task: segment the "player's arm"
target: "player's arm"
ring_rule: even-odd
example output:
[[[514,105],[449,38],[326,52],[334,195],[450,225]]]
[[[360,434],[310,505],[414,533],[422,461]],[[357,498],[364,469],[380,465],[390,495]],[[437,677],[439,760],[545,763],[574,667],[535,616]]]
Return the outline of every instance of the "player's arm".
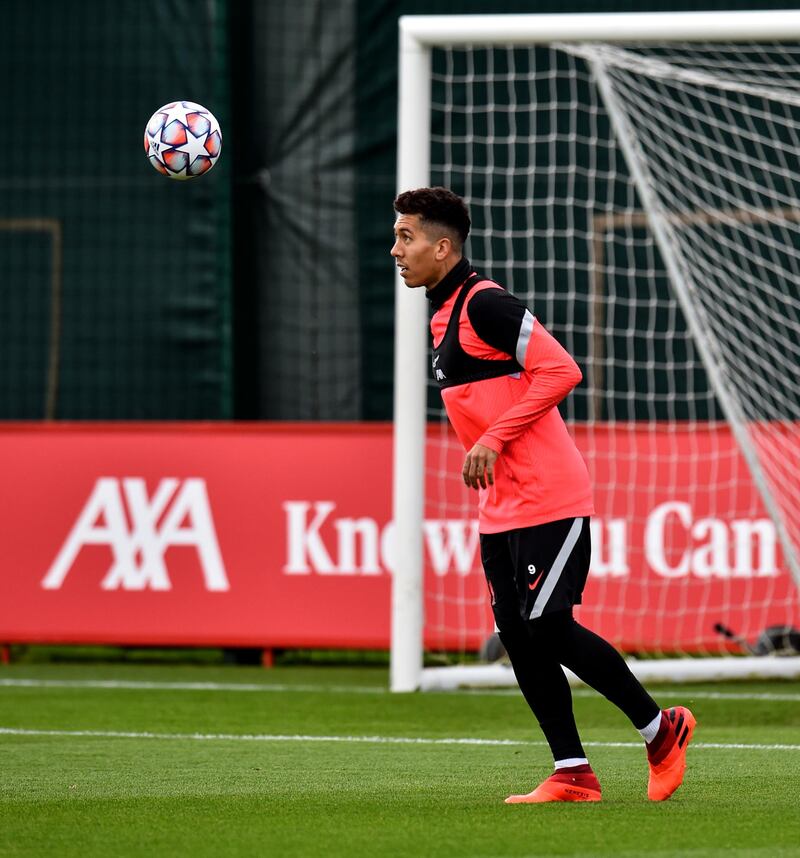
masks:
[[[478,445],[500,453],[506,443],[523,433],[527,427],[550,411],[583,379],[580,369],[565,349],[544,328],[518,299],[503,290],[484,290],[474,296],[467,306],[470,322],[477,335],[494,348],[516,357],[518,363],[533,375],[532,382],[523,396],[491,425],[478,441]]]

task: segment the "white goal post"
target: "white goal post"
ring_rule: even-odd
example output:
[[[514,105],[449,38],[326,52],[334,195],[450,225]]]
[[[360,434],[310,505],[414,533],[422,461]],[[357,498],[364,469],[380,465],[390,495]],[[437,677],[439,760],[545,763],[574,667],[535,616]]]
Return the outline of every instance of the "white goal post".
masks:
[[[484,186],[474,201],[456,181],[453,188],[487,213],[479,217],[481,271],[502,281],[516,269],[494,249],[499,241],[513,256],[514,242],[567,243],[580,258],[588,291],[573,290],[588,311],[561,334],[586,344],[582,362],[589,384],[584,411],[568,415],[568,424],[591,443],[620,445],[602,454],[616,461],[626,456],[639,424],[651,427],[641,449],[655,449],[655,435],[689,439],[660,441],[670,462],[640,469],[642,480],[669,473],[682,490],[691,478],[703,486],[657,507],[703,544],[690,555],[703,594],[723,622],[729,606],[717,596],[740,602],[738,584],[753,598],[766,625],[780,593],[789,620],[795,603],[777,586],[778,572],[800,589],[800,491],[796,466],[800,464],[800,381],[797,345],[800,340],[800,188],[794,186],[792,147],[800,148],[800,11],[595,14],[405,16],[399,22],[398,192],[458,177],[468,185],[470,164],[453,167],[453,156],[471,145],[493,147],[494,134],[507,134],[511,143],[499,164],[482,164]],[[507,668],[423,669],[428,302],[395,277],[394,476],[395,570],[392,587],[391,688],[395,691],[514,681]],[[554,222],[540,230],[522,210],[547,207],[547,202],[515,196],[518,185],[533,189],[537,174],[550,168],[534,159],[518,166],[514,133],[535,153],[539,147],[587,152],[605,122],[618,157],[602,139],[599,158],[611,190],[595,191],[582,203],[586,224],[574,225],[562,198]],[[593,86],[588,134],[572,126],[567,109],[562,146],[556,127],[515,129],[518,90],[513,50],[545,46],[560,53],[581,84],[564,83],[564,92]],[[720,548],[724,528],[713,515],[691,522],[692,505],[707,503],[705,483],[716,478],[718,505],[728,496],[736,507],[743,482],[749,481],[772,526],[783,569],[763,563],[747,582],[746,533],[766,533],[756,513],[729,523],[730,547]],[[679,660],[676,673],[663,658],[658,677],[713,678],[735,671],[747,676],[800,675],[800,658],[726,659],[723,668],[711,658]],[[468,93],[463,107],[465,129],[432,130],[432,110],[446,116],[453,106],[433,106],[434,51],[489,51],[508,50],[496,70],[491,56],[481,65],[448,57],[439,84],[449,94],[454,81]],[[645,333],[667,350],[640,360],[617,347],[630,333],[621,321],[603,318],[629,305],[632,319],[660,313],[683,318],[677,358],[671,350],[679,338],[655,319]],[[663,581],[652,610],[681,612],[681,601],[698,597],[683,566],[663,558]],[[605,416],[592,405],[613,373],[626,376]],[[596,301],[597,281],[628,276],[632,291]],[[637,298],[632,267],[637,254],[646,259],[650,295]],[[479,131],[471,127],[472,96],[468,87],[490,92]],[[748,318],[757,330],[741,355],[728,336]],[[524,297],[553,309],[560,298],[530,285]],[[525,83],[531,93],[558,89],[550,72]],[[431,170],[432,135],[448,146],[446,162]],[[626,411],[639,378],[646,378],[649,398]],[[494,124],[492,76],[500,80],[501,123]],[[774,59],[761,45],[791,43],[798,49]],[[607,525],[609,544],[625,529],[624,512]],[[653,310],[662,280],[670,293],[660,310]],[[695,396],[700,404],[683,412],[673,401]],[[742,144],[727,151],[725,141],[741,129]],[[508,190],[502,199],[491,181],[501,174]],[[547,184],[551,194],[561,180],[554,165]],[[668,124],[668,134],[657,125],[659,104]],[[652,492],[651,487],[627,485],[628,494]],[[666,585],[685,587],[685,595],[673,598]],[[493,210],[502,210],[502,229],[493,227]],[[764,356],[753,356],[758,336],[764,341]],[[610,260],[623,244],[627,261]],[[663,46],[681,44],[677,59]],[[589,470],[607,468],[597,455]],[[768,372],[781,371],[781,390]],[[615,506],[610,485],[602,497]],[[725,447],[728,432],[738,453]],[[726,463],[716,475],[715,456]],[[724,552],[737,555],[727,567]],[[536,277],[547,277],[543,261]],[[777,105],[769,114],[761,103]]]

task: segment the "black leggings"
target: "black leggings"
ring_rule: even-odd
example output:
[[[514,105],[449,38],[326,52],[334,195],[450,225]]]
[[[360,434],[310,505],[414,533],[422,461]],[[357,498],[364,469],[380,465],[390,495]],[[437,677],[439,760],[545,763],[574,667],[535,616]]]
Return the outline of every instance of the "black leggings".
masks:
[[[589,686],[602,694],[625,713],[637,729],[642,729],[659,714],[659,707],[635,677],[618,651],[605,640],[576,622],[570,609],[545,614],[536,620],[510,622],[498,633],[508,654],[523,696],[540,724],[555,760],[586,757],[574,719],[571,690],[561,665],[567,667]]]

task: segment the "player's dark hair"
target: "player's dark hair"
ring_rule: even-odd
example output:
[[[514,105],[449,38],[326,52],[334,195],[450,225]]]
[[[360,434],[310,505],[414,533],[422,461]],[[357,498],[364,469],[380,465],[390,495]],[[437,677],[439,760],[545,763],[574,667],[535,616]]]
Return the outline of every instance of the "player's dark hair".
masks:
[[[404,192],[398,195],[394,202],[395,211],[401,214],[418,215],[423,226],[434,225],[442,227],[453,233],[453,238],[457,237],[459,250],[468,237],[471,225],[469,214],[463,199],[445,187],[428,187]]]

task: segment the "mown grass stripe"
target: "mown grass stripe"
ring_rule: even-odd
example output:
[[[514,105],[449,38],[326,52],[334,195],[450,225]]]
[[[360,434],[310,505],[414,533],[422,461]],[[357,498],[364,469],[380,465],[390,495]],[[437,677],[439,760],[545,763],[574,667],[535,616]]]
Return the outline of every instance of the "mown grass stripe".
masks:
[[[60,688],[71,689],[181,691],[244,692],[282,693],[287,692],[361,694],[389,694],[386,686],[353,686],[318,684],[200,682],[194,681],[94,680],[75,680],[20,678],[0,678],[0,687],[17,688]],[[692,699],[792,702],[800,702],[800,693],[787,693],[765,692],[761,693],[721,692],[687,689],[681,685],[681,694]],[[431,692],[448,694],[455,693],[500,696],[517,696],[520,692],[516,689],[465,689],[457,691]],[[596,697],[597,693],[591,690],[578,688],[572,692],[575,697]],[[675,693],[673,688],[665,686],[671,696]]]
[[[62,737],[69,738],[113,738],[212,741],[279,742],[315,742],[361,744],[492,746],[544,746],[546,742],[540,741],[462,737],[444,737],[440,738],[381,736],[344,736],[289,734],[163,733],[140,731],[34,729],[26,728],[0,727],[0,736]],[[800,744],[699,743],[692,743],[692,749],[772,751],[800,751]],[[642,742],[583,742],[586,747],[642,749]]]

